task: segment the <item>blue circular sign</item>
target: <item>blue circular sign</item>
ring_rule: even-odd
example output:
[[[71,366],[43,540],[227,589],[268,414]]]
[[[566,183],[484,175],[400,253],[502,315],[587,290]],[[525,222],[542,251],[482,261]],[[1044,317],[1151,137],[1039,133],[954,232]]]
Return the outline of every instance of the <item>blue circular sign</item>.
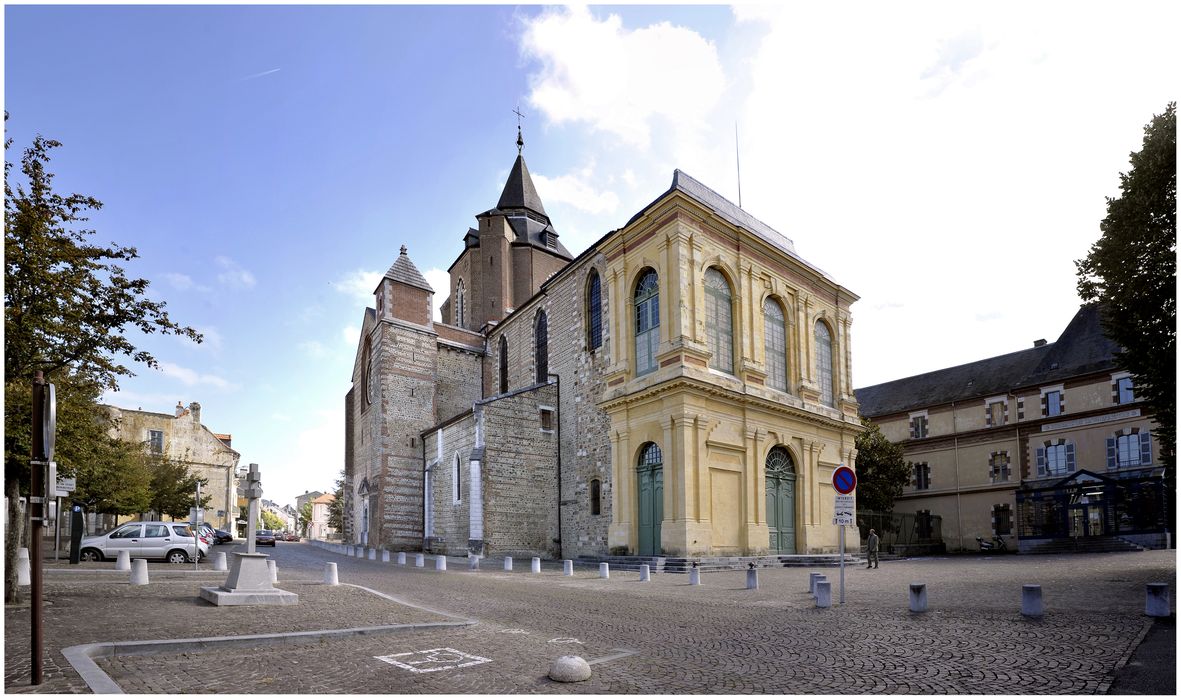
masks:
[[[833,472],[833,485],[837,492],[843,494],[848,494],[853,492],[856,487],[857,480],[855,472],[847,466],[841,465]]]

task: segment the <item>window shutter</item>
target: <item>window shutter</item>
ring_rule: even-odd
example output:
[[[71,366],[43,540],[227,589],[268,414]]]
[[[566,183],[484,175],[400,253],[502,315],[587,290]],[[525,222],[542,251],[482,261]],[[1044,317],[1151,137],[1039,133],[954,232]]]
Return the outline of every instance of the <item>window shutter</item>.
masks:
[[[1146,465],[1151,464],[1152,459],[1151,448],[1150,433],[1146,431],[1140,432],[1140,465]]]
[[[986,427],[993,427],[992,418],[992,409],[990,405],[986,405]]]
[[[1024,398],[1018,398],[1017,406],[1018,408],[1018,421],[1024,420]]]
[[[1036,450],[1036,454],[1037,474],[1040,476],[1044,476],[1046,472],[1046,456],[1044,447],[1038,447]]]
[[[1118,382],[1114,382],[1111,384],[1112,396],[1112,404],[1119,404]]]
[[[1107,459],[1107,467],[1109,470],[1113,470],[1117,468],[1117,459],[1116,438],[1110,437],[1106,439]]]
[[[1065,444],[1066,458],[1066,464],[1067,472],[1073,472],[1075,469],[1075,449],[1074,444],[1069,442]]]
[[[1045,418],[1048,414],[1048,405],[1047,398],[1044,393],[1041,397],[1041,415]]]

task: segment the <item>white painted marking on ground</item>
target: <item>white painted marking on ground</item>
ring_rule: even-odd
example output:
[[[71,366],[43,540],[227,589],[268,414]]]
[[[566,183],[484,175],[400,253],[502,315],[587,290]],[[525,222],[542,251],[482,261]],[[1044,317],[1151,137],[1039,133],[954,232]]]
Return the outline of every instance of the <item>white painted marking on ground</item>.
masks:
[[[577,644],[584,645],[584,643],[575,638],[556,638],[549,640],[549,643],[562,644],[566,644],[573,643]]]
[[[522,629],[516,628],[511,628],[509,629],[505,629],[501,630],[502,633],[509,634],[527,634],[527,631]]]
[[[379,660],[416,673],[424,673],[468,667],[492,661],[491,659],[472,655],[449,648],[438,648],[419,651],[373,657]]]
[[[640,653],[636,650],[633,650],[618,648],[610,650],[618,653],[587,661],[588,665],[593,665],[613,661]]]

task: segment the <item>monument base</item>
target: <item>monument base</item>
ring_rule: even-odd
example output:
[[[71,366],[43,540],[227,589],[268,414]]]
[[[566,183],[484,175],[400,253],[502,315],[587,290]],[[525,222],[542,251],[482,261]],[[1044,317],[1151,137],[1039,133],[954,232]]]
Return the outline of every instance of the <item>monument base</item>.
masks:
[[[293,593],[274,588],[267,565],[267,555],[255,553],[236,553],[225,584],[219,587],[201,587],[200,598],[219,606],[238,605],[293,605],[298,603],[298,595]]]

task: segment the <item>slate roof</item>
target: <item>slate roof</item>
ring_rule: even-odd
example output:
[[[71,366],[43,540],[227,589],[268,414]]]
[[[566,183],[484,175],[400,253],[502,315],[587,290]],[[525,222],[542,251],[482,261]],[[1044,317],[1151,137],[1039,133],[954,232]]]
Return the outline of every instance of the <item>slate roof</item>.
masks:
[[[981,399],[1023,388],[1059,382],[1071,377],[1116,369],[1115,354],[1120,349],[1118,345],[1104,336],[1100,323],[1100,307],[1096,305],[1082,306],[1056,342],[970,363],[854,390],[862,415],[874,417],[977,398]]]
[[[516,235],[514,245],[528,245],[554,253],[569,260],[573,257],[558,238],[558,233],[553,227],[535,187],[523,156],[518,154],[496,207],[478,216],[503,215]],[[465,248],[478,244],[478,239],[473,239],[470,231],[465,237]]]
[[[401,246],[400,255],[386,273],[383,277],[434,293],[433,289],[424,277],[408,257],[406,246]]]

